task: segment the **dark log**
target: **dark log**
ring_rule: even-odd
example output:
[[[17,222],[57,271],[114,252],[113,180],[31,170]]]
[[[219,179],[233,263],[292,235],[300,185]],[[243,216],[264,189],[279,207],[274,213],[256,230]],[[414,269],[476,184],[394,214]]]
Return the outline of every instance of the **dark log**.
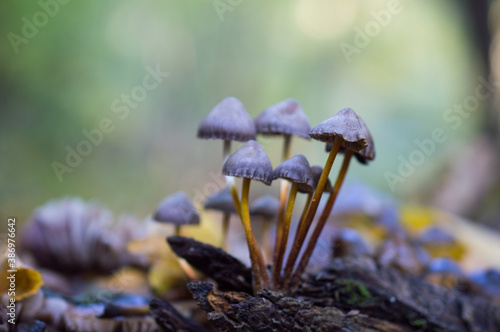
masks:
[[[346,310],[357,310],[370,316],[409,326],[422,331],[434,331],[438,330],[464,332],[469,331],[500,331],[500,308],[494,305],[491,300],[484,297],[464,294],[460,289],[442,287],[428,284],[423,279],[409,274],[405,274],[390,267],[379,265],[370,258],[353,258],[337,259],[320,273],[306,276],[298,290],[295,292],[295,296],[312,302],[315,306],[328,307],[333,306]]]
[[[155,320],[157,324],[163,331],[170,332],[207,332],[209,331],[197,324],[191,320],[186,318],[179,313],[173,306],[168,303],[158,299],[153,299],[150,303],[150,309],[151,313]]]
[[[207,317],[219,331],[335,331],[383,332],[399,332],[412,331],[409,328],[397,325],[390,322],[367,316],[357,311],[344,312],[334,307],[313,307],[310,302],[287,297],[281,293],[263,290],[254,297],[247,294],[234,292],[222,293],[214,290],[212,284],[196,281],[188,284],[199,306],[207,312]]]
[[[238,260],[221,249],[215,247],[192,239],[180,236],[171,236],[166,239],[173,251],[180,257],[184,258],[192,266],[214,280],[217,284],[219,289],[223,291],[239,291],[249,293],[253,293],[252,286],[251,270]]]

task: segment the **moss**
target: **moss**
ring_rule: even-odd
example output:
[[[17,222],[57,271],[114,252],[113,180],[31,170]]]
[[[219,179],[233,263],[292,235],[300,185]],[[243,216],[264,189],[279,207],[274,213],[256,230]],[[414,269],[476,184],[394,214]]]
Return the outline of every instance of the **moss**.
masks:
[[[376,300],[365,285],[351,279],[340,279],[335,282],[342,287],[342,292],[345,297],[346,295],[346,302],[350,305],[360,306],[364,305],[367,301],[371,301]]]

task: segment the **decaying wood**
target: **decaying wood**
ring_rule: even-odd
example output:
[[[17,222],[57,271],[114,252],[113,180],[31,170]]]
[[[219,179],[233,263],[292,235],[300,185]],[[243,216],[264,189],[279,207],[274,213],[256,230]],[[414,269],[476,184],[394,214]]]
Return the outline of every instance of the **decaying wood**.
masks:
[[[245,266],[242,262],[220,249],[205,243],[199,242],[193,239],[180,236],[169,236],[167,240],[173,251],[180,257],[184,258],[189,264],[217,282],[218,288],[223,291],[239,291],[248,293],[252,293],[252,285],[251,270]]]
[[[222,292],[216,291],[211,283],[193,282],[188,285],[200,308],[207,312],[207,317],[218,331],[273,331],[293,330],[300,331],[329,331],[334,330],[355,331],[452,331],[459,332],[500,331],[500,309],[489,300],[480,296],[466,294],[455,287],[446,288],[425,283],[424,279],[377,263],[371,257],[343,258],[336,259],[319,273],[305,276],[301,285],[290,297],[266,290],[261,291],[255,296],[251,296],[250,277],[250,270],[237,260],[220,249],[184,237],[170,237],[168,241],[176,253],[217,282]]]
[[[370,258],[353,258],[337,259],[319,274],[306,276],[300,288],[296,291],[295,296],[310,301],[316,306],[327,307],[333,306],[346,310],[357,310],[370,316],[409,326],[421,331],[434,331],[438,330],[463,332],[468,331],[500,331],[500,308],[494,305],[486,298],[465,294],[456,289],[436,286],[427,283],[420,278],[407,274],[402,273],[389,267],[378,265]]]
[[[281,293],[265,290],[258,292],[256,297],[243,293],[232,292],[222,293],[214,290],[212,284],[196,281],[188,285],[200,307],[207,312],[207,317],[219,331],[348,331],[371,332],[398,332],[411,331],[411,329],[365,315],[355,311],[345,312],[333,307],[320,307],[312,306],[310,302],[287,297]]]
[[[150,303],[150,309],[151,313],[155,320],[157,324],[163,331],[170,332],[208,332],[206,329],[195,323],[191,320],[186,318],[179,313],[173,306],[166,302],[162,301],[158,299],[153,299]]]

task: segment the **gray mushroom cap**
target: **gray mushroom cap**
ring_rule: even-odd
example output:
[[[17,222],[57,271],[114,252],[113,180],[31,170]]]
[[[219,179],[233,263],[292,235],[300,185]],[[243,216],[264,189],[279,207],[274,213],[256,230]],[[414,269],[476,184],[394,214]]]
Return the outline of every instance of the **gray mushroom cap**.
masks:
[[[258,133],[266,135],[290,135],[299,136],[309,140],[310,139],[309,132],[311,128],[308,119],[299,103],[293,99],[287,99],[269,107],[256,117],[254,121]]]
[[[179,191],[165,198],[158,206],[154,214],[153,219],[158,222],[174,224],[178,226],[185,225],[196,225],[200,223],[200,218],[195,208],[186,194],[181,191]]]
[[[362,164],[367,165],[369,161],[374,160],[375,156],[375,150],[373,138],[366,125],[362,118],[358,116],[358,118],[365,134],[367,145],[367,147],[359,151],[354,153],[354,155],[358,161]],[[329,153],[332,148],[334,144],[330,142],[326,144],[325,150]],[[345,152],[346,148],[342,146],[340,150],[341,153]]]
[[[238,150],[228,157],[223,166],[222,173],[224,175],[253,179],[254,180],[258,180],[268,185],[272,183],[273,169],[271,162],[260,144],[254,140],[250,140],[243,145]]]
[[[365,133],[357,115],[351,108],[344,108],[332,117],[320,123],[311,130],[309,134],[312,138],[328,143],[329,142],[333,142],[336,137],[339,136],[345,141],[342,144],[343,147],[357,152],[365,148],[367,145]]]
[[[242,103],[239,99],[232,97],[228,97],[223,100],[211,110],[211,112],[203,119],[199,125],[197,135],[198,138],[207,139],[217,139],[239,141],[243,142],[256,138],[256,130],[254,122],[246,111]]]
[[[321,166],[315,165],[311,167],[311,169],[313,177],[314,187],[313,185],[314,191],[316,188],[320,178],[323,171],[323,169]],[[331,193],[333,192],[333,188],[330,179],[327,179],[327,181],[325,187],[324,192]]]
[[[207,199],[204,204],[204,209],[209,210],[216,210],[232,214],[236,214],[236,209],[229,189],[227,187],[219,191],[214,194]]]
[[[297,155],[283,162],[274,170],[273,179],[280,178],[286,179],[292,182],[299,184],[299,192],[312,193],[314,185],[313,175],[309,164],[305,156],[301,155]]]
[[[258,198],[253,201],[250,207],[250,214],[253,216],[260,216],[266,218],[274,218],[278,215],[279,209],[279,200],[275,197],[271,195],[265,195]]]

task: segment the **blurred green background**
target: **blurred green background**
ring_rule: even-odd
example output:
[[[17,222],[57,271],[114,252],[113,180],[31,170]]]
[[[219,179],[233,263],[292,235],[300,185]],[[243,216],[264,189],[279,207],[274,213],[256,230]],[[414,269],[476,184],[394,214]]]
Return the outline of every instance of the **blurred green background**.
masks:
[[[485,74],[485,66],[465,1],[399,1],[400,13],[391,15],[387,26],[382,26],[369,43],[347,61],[340,43],[353,44],[358,30],[375,21],[373,11],[387,10],[390,1],[333,0],[223,1],[47,1],[38,2],[2,1],[0,5],[0,113],[0,217],[15,216],[25,220],[34,208],[52,198],[73,195],[96,199],[118,212],[127,211],[142,217],[151,212],[163,196],[182,189],[192,196],[214,181],[209,174],[220,174],[222,149],[221,142],[196,140],[198,122],[224,97],[235,96],[242,100],[252,118],[270,105],[289,97],[300,101],[313,126],[345,107],[352,107],[369,125],[376,142],[378,157],[369,167],[354,165],[349,175],[351,181],[363,181],[384,191],[392,192],[384,176],[385,171],[397,172],[398,156],[406,157],[416,148],[414,140],[429,138],[434,128],[445,128],[448,138],[404,183],[398,184],[394,195],[405,201],[426,202],[426,183],[434,182],[433,171],[449,154],[477,135],[484,117],[482,111],[475,112],[454,131],[442,116],[453,104],[462,102],[478,85],[477,76]],[[85,137],[82,131],[97,129],[104,118],[110,118],[114,127],[71,172],[64,173],[60,182],[53,168],[54,161],[64,165],[68,146],[74,149]],[[142,84],[149,69],[157,67],[170,74],[124,117],[112,110],[112,103]],[[304,153],[312,164],[323,164],[326,158],[323,144],[296,139],[292,153]],[[279,164],[281,140],[262,141],[275,167]],[[30,39],[22,37],[26,20],[41,25]],[[37,14],[49,5],[52,16],[47,19]]]

